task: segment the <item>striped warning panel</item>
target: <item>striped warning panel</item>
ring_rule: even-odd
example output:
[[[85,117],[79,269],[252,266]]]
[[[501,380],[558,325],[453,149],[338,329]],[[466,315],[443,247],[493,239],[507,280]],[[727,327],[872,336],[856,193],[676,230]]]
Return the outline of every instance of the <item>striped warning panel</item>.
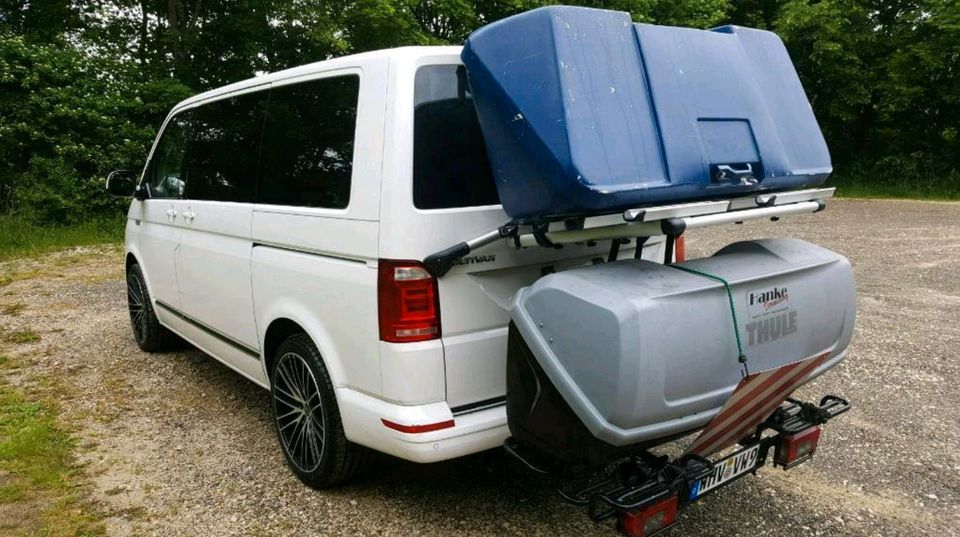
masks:
[[[743,378],[721,410],[687,449],[685,453],[707,456],[717,452],[733,444],[752,433],[756,427],[777,409],[793,391],[810,378],[811,374],[828,358],[828,352],[808,359],[795,362],[776,368],[751,374]]]

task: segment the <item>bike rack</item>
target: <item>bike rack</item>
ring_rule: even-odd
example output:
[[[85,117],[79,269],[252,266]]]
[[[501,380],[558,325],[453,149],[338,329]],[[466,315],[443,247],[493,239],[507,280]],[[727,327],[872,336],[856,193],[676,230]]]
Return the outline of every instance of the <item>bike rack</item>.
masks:
[[[690,487],[714,471],[714,463],[703,457],[692,454],[673,460],[666,456],[656,456],[647,451],[643,451],[614,467],[605,479],[567,491],[562,486],[556,490],[563,500],[573,505],[587,508],[588,516],[596,523],[620,514],[637,510],[673,495],[678,495],[681,507],[703,497],[690,498]],[[781,438],[825,423],[849,410],[852,404],[838,396],[829,395],[822,398],[819,404],[789,398],[749,436],[738,442],[744,450],[759,444],[758,462],[753,470],[742,475],[754,474],[766,464],[770,449],[776,449]],[[565,468],[534,461],[540,454],[534,451],[527,451],[511,437],[504,445],[508,453],[534,472],[545,474],[555,471],[564,472]],[[809,460],[809,456],[783,468],[787,469]]]
[[[442,277],[462,258],[474,251],[502,239],[518,249],[535,246],[559,248],[565,244],[666,235],[670,240],[679,237],[685,230],[768,218],[775,222],[784,216],[815,213],[826,208],[825,200],[834,196],[836,188],[824,188],[761,194],[749,197],[629,209],[621,213],[519,224],[510,223],[427,256],[422,262],[435,277]]]

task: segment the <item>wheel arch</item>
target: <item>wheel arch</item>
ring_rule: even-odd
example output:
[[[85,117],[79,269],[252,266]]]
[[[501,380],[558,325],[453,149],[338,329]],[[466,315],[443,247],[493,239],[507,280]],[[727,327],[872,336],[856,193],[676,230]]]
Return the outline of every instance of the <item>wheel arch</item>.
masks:
[[[142,269],[142,265],[136,257],[133,252],[127,252],[125,262],[125,270],[128,271],[133,264],[141,265],[141,271]]]
[[[292,335],[300,333],[307,333],[306,329],[294,321],[288,318],[280,317],[272,321],[267,328],[264,335],[262,350],[265,372],[269,382],[273,382],[270,378],[276,359],[275,355],[276,351],[283,341]]]
[[[129,247],[129,243],[125,258],[125,275],[129,273],[131,267],[135,264],[137,265],[142,273],[147,292],[152,304],[154,301],[155,296],[150,277],[150,268],[143,263],[140,258],[139,252],[134,249]]]
[[[333,343],[320,321],[308,314],[291,312],[271,316],[271,320],[266,325],[261,342],[264,372],[269,384],[272,369],[276,359],[275,354],[277,349],[286,338],[294,334],[301,333],[306,334],[317,348],[334,386],[342,386],[343,371],[333,347]]]

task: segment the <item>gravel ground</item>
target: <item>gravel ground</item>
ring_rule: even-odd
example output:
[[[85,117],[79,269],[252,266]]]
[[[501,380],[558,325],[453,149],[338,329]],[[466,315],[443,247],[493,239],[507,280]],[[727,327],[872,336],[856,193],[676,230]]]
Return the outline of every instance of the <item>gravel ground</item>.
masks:
[[[0,271],[15,280],[0,287],[0,306],[22,303],[26,308],[0,313],[0,325],[10,330],[35,329],[43,339],[6,349],[28,363],[11,381],[25,382],[42,375],[58,378],[64,418],[77,427],[78,456],[92,485],[90,495],[105,515],[109,535],[444,535],[615,535],[612,525],[594,525],[581,512],[558,501],[551,481],[522,472],[498,450],[427,467],[385,458],[369,476],[338,491],[313,491],[301,485],[286,469],[274,436],[267,393],[195,350],[146,356],[133,343],[126,317],[121,253],[116,248],[65,252],[37,260],[0,263]],[[860,314],[848,360],[801,391],[808,397],[834,392],[849,397],[856,405],[850,413],[828,425],[814,461],[786,473],[768,466],[758,477],[744,479],[689,508],[674,535],[960,535],[960,390],[960,204],[887,201],[836,201],[822,214],[692,232],[688,238],[688,255],[705,255],[736,239],[794,235],[839,251],[852,259],[858,280]]]

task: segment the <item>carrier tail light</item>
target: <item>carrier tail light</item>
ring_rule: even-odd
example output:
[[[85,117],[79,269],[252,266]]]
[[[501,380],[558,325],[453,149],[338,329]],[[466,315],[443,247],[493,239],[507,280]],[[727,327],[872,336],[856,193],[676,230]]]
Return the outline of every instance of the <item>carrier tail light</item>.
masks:
[[[678,509],[678,497],[674,495],[649,506],[635,511],[621,514],[619,519],[621,531],[629,537],[648,537],[673,525],[676,521]]]
[[[380,340],[388,342],[400,343],[432,340],[440,337],[440,321],[439,298],[436,280],[420,262],[412,261],[380,260],[378,271],[378,308]]]
[[[681,235],[676,238],[675,245],[675,262],[679,263],[685,261],[685,236]]]
[[[775,453],[776,463],[782,466],[787,467],[802,461],[812,456],[817,447],[821,432],[821,427],[814,426],[795,434],[783,436],[780,440]]]

